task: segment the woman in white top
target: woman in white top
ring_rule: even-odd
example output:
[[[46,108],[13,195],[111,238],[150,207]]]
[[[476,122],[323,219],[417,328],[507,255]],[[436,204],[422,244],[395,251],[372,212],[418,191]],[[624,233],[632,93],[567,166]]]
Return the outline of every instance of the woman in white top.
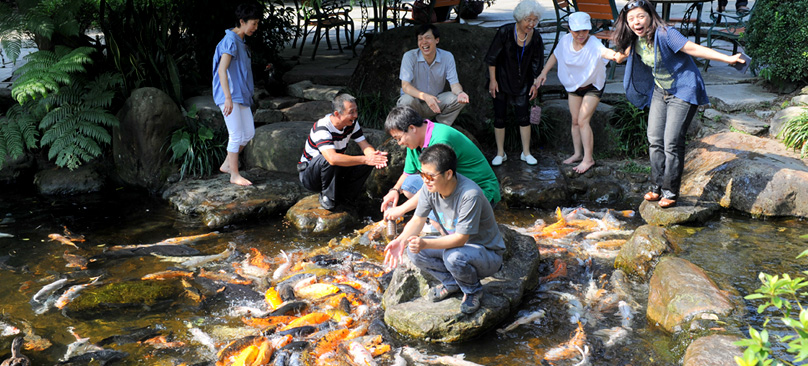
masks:
[[[572,164],[581,161],[573,170],[581,174],[585,172],[594,165],[593,152],[593,134],[590,125],[590,120],[602,96],[606,78],[606,65],[609,60],[622,61],[624,56],[606,47],[593,36],[588,33],[591,28],[590,16],[584,12],[575,12],[569,16],[569,26],[570,32],[562,37],[554,52],[549,58],[537,80],[540,85],[544,85],[549,70],[558,62],[558,78],[568,93],[568,98],[572,121],[571,130],[575,154],[563,161],[564,164]]]

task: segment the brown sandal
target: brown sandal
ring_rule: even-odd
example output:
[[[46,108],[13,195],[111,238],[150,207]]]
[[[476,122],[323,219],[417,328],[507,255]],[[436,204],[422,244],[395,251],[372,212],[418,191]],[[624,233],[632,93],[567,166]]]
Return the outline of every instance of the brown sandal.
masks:
[[[659,200],[659,207],[663,208],[667,208],[672,207],[676,205],[676,200],[666,199],[668,198],[661,198],[663,199]]]
[[[644,195],[644,199],[647,201],[659,201],[661,197],[661,195],[657,193],[653,192],[649,192]]]

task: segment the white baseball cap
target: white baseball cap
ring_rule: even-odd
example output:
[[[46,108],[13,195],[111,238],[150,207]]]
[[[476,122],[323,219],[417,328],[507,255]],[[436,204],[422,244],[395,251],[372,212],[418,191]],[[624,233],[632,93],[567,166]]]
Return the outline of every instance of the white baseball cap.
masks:
[[[569,17],[569,27],[570,31],[592,30],[591,29],[590,15],[585,12],[580,11],[572,13]]]

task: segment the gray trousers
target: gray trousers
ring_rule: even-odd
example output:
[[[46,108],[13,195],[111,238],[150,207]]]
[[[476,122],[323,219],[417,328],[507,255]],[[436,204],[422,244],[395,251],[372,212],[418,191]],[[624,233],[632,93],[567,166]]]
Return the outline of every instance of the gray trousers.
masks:
[[[651,191],[660,194],[665,198],[674,200],[678,198],[684,164],[686,133],[698,107],[674,96],[657,86],[654,90],[649,112],[647,137],[649,142],[649,154],[651,165]]]
[[[451,289],[459,287],[464,294],[473,294],[482,290],[480,279],[493,275],[500,270],[503,261],[501,255],[480,245],[468,243],[461,247],[446,249],[425,249],[416,254],[408,250],[406,251],[410,259],[417,267],[430,273],[446,287]]]
[[[397,102],[397,106],[409,106],[418,112],[420,116],[424,118],[433,119],[437,122],[451,126],[459,114],[466,104],[457,102],[457,96],[450,91],[446,91],[437,95],[439,102],[440,114],[434,113],[424,101],[413,97],[405,93],[401,95]]]

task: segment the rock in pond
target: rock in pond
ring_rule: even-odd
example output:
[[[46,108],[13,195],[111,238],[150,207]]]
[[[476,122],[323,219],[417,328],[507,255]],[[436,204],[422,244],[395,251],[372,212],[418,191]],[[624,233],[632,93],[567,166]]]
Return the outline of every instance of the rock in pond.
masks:
[[[731,208],[757,216],[785,216],[808,217],[808,167],[805,160],[800,159],[799,155],[789,151],[778,141],[732,132],[728,132],[708,136],[690,144],[685,161],[685,173],[682,179],[681,195],[696,197],[703,202],[718,202],[723,208]]]
[[[695,339],[687,349],[683,362],[683,366],[736,366],[737,364],[734,359],[735,356],[739,357],[743,357],[743,348],[736,346],[732,343],[743,339],[737,336],[725,335],[711,335]]]
[[[647,309],[647,317],[650,322],[655,322],[661,327],[669,332],[686,329],[683,325],[702,313],[719,317],[727,316],[734,310],[734,306],[726,292],[719,289],[703,270],[685,259],[669,256],[661,259],[655,268],[649,283],[649,295]]]
[[[718,204],[712,201],[700,201],[694,197],[681,195],[677,201],[677,206],[666,208],[659,207],[658,202],[643,201],[640,205],[639,210],[641,216],[647,223],[652,225],[667,226],[689,223],[704,223],[717,213],[720,207]]]
[[[320,207],[318,193],[304,198],[298,202],[287,211],[286,218],[299,230],[306,233],[323,234],[335,233],[351,224],[355,221],[354,217],[344,211],[335,210],[329,211]]]
[[[540,257],[534,238],[522,235],[500,224],[499,228],[507,247],[502,269],[492,276],[482,280],[485,293],[480,310],[471,315],[462,314],[459,309],[463,294],[450,297],[440,302],[433,303],[423,298],[429,288],[438,284],[432,276],[422,272],[410,262],[406,255],[402,256],[403,263],[394,271],[392,279],[383,296],[383,304],[385,308],[384,318],[386,323],[400,333],[413,338],[434,342],[458,342],[472,339],[496,327],[517,309],[525,292],[535,287],[538,283],[538,269]]]
[[[290,207],[307,194],[298,181],[298,176],[277,172],[270,172],[260,169],[252,169],[242,172],[243,176],[251,181],[254,185],[245,187],[230,183],[228,174],[220,174],[207,179],[188,179],[174,184],[164,191],[162,197],[167,200],[179,211],[185,214],[199,216],[204,224],[211,228],[219,228],[238,221],[242,221],[252,218],[284,212]]]
[[[647,280],[651,273],[659,257],[664,254],[678,249],[675,244],[669,241],[665,229],[661,227],[649,225],[645,225],[636,229],[630,238],[621,248],[615,260],[615,268],[620,269],[632,277],[637,277]]]
[[[79,293],[79,295],[63,309],[66,315],[77,318],[88,319],[105,318],[119,316],[125,313],[137,313],[159,311],[167,308],[182,294],[183,288],[179,281],[149,281],[134,280],[130,281],[105,284],[95,288],[89,288]]]
[[[71,195],[101,191],[105,183],[105,178],[99,171],[99,165],[91,163],[83,165],[73,170],[66,168],[56,168],[44,170],[37,172],[34,178],[34,183],[41,194],[50,195]]]
[[[552,209],[569,203],[570,192],[567,187],[566,181],[554,159],[546,154],[537,154],[538,165],[530,166],[519,160],[518,156],[514,156],[507,160],[500,167],[495,167],[494,171],[500,182],[503,201],[507,202],[508,206],[525,206]]]

